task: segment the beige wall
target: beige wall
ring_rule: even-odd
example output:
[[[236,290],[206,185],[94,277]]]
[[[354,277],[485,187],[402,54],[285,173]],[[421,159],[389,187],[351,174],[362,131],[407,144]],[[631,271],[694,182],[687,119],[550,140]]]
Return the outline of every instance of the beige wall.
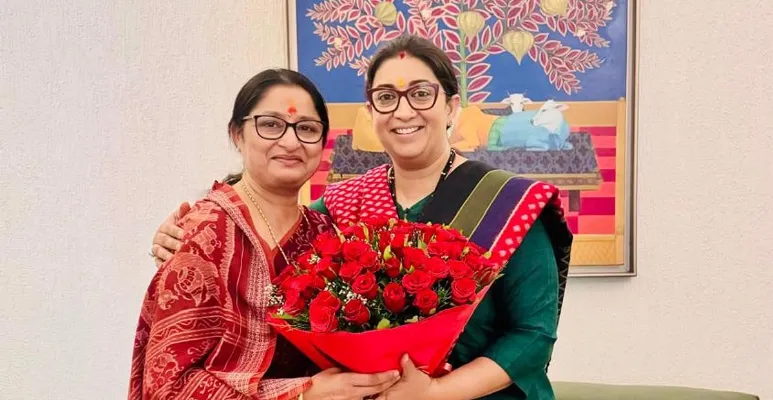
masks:
[[[581,279],[569,281],[565,310],[551,375],[554,379],[681,384],[752,391],[769,400],[773,398],[773,211],[773,117],[771,113],[773,81],[773,51],[769,45],[773,29],[773,2],[745,0],[731,4],[720,0],[691,0],[683,1],[642,1],[640,17],[639,111],[637,191],[637,257],[639,276],[632,279]]]
[[[4,4],[1,20],[0,149],[0,286],[0,398],[112,399],[125,397],[133,332],[143,291],[154,269],[146,253],[155,225],[180,201],[192,199],[236,164],[224,130],[235,93],[246,79],[261,68],[285,64],[286,43],[281,1],[269,0],[219,2],[81,1],[76,4],[13,0]],[[644,1],[641,12],[637,238],[639,276],[631,279],[571,279],[551,376],[555,379],[607,382],[690,385],[751,391],[773,400],[773,207],[773,117],[764,114],[770,107],[773,3],[766,1],[691,0],[668,2]]]
[[[33,0],[10,0],[0,10],[0,194],[0,399],[126,399],[133,337],[143,294],[155,268],[147,254],[154,228],[180,201],[198,198],[216,180],[238,165],[225,131],[235,96],[244,82],[262,68],[286,65],[285,32],[281,24],[283,5],[278,0],[218,1],[83,0],[60,2]]]
[[[773,226],[773,118],[770,114],[773,83],[773,51],[769,45],[773,29],[773,2],[747,0],[733,3],[717,0],[691,0],[668,2],[642,1],[640,17],[640,60],[637,211],[638,236],[636,242],[639,276],[629,280],[570,280],[552,377],[556,379],[681,384],[754,391],[765,399],[773,399]]]

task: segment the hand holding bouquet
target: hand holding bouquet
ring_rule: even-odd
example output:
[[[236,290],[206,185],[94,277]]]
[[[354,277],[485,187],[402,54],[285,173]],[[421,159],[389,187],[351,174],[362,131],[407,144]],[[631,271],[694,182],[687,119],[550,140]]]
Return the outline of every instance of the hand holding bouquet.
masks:
[[[444,362],[478,302],[500,270],[500,266],[492,263],[484,250],[453,229],[444,226],[383,219],[370,219],[345,228],[318,236],[311,249],[295,260],[297,265],[286,268],[274,281],[271,303],[272,322],[275,328],[321,368],[336,367],[362,373],[375,373],[398,368],[400,357],[406,353],[430,374],[437,375],[443,372]]]

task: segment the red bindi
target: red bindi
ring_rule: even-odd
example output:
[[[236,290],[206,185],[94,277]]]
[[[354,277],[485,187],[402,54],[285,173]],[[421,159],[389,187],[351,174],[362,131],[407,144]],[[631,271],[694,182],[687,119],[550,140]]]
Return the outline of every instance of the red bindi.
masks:
[[[405,51],[401,51],[400,53],[399,51],[399,57],[400,59],[404,59],[406,55],[406,52]]]
[[[287,109],[287,114],[291,116],[295,115],[297,112],[297,110],[294,104],[295,103],[291,101],[290,104]]]

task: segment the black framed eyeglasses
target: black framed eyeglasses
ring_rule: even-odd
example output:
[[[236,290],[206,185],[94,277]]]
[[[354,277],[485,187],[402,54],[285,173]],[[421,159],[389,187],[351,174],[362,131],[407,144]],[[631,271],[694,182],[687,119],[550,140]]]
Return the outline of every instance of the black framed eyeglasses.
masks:
[[[410,107],[417,111],[421,111],[431,109],[435,105],[440,89],[440,85],[436,83],[422,83],[410,87],[405,90],[399,90],[392,88],[380,87],[368,89],[366,93],[369,101],[376,111],[380,113],[387,113],[394,112],[399,106],[400,99],[404,97],[407,101]]]
[[[293,123],[284,120],[278,117],[270,115],[254,115],[243,118],[244,121],[250,120],[254,120],[255,130],[259,137],[268,140],[277,140],[284,136],[290,126],[292,127],[298,140],[303,143],[310,144],[315,144],[322,140],[326,126],[321,121],[311,120],[303,120]]]

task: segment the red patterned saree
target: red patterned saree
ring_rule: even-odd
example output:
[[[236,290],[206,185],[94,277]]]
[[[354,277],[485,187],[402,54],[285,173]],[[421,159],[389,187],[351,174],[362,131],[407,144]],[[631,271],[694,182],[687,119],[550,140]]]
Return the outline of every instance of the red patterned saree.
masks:
[[[269,281],[287,265],[276,248],[271,252],[266,243],[256,235],[248,210],[231,186],[215,183],[209,195],[197,203],[181,222],[185,235],[179,252],[160,268],[152,280],[143,303],[135,340],[130,382],[129,399],[260,399],[282,400],[296,397],[310,386],[310,377],[315,368],[312,363],[275,333],[266,323]],[[295,230],[282,241],[282,247],[290,259],[309,249],[315,236],[331,228],[330,218],[306,208],[307,221],[301,217]]]

